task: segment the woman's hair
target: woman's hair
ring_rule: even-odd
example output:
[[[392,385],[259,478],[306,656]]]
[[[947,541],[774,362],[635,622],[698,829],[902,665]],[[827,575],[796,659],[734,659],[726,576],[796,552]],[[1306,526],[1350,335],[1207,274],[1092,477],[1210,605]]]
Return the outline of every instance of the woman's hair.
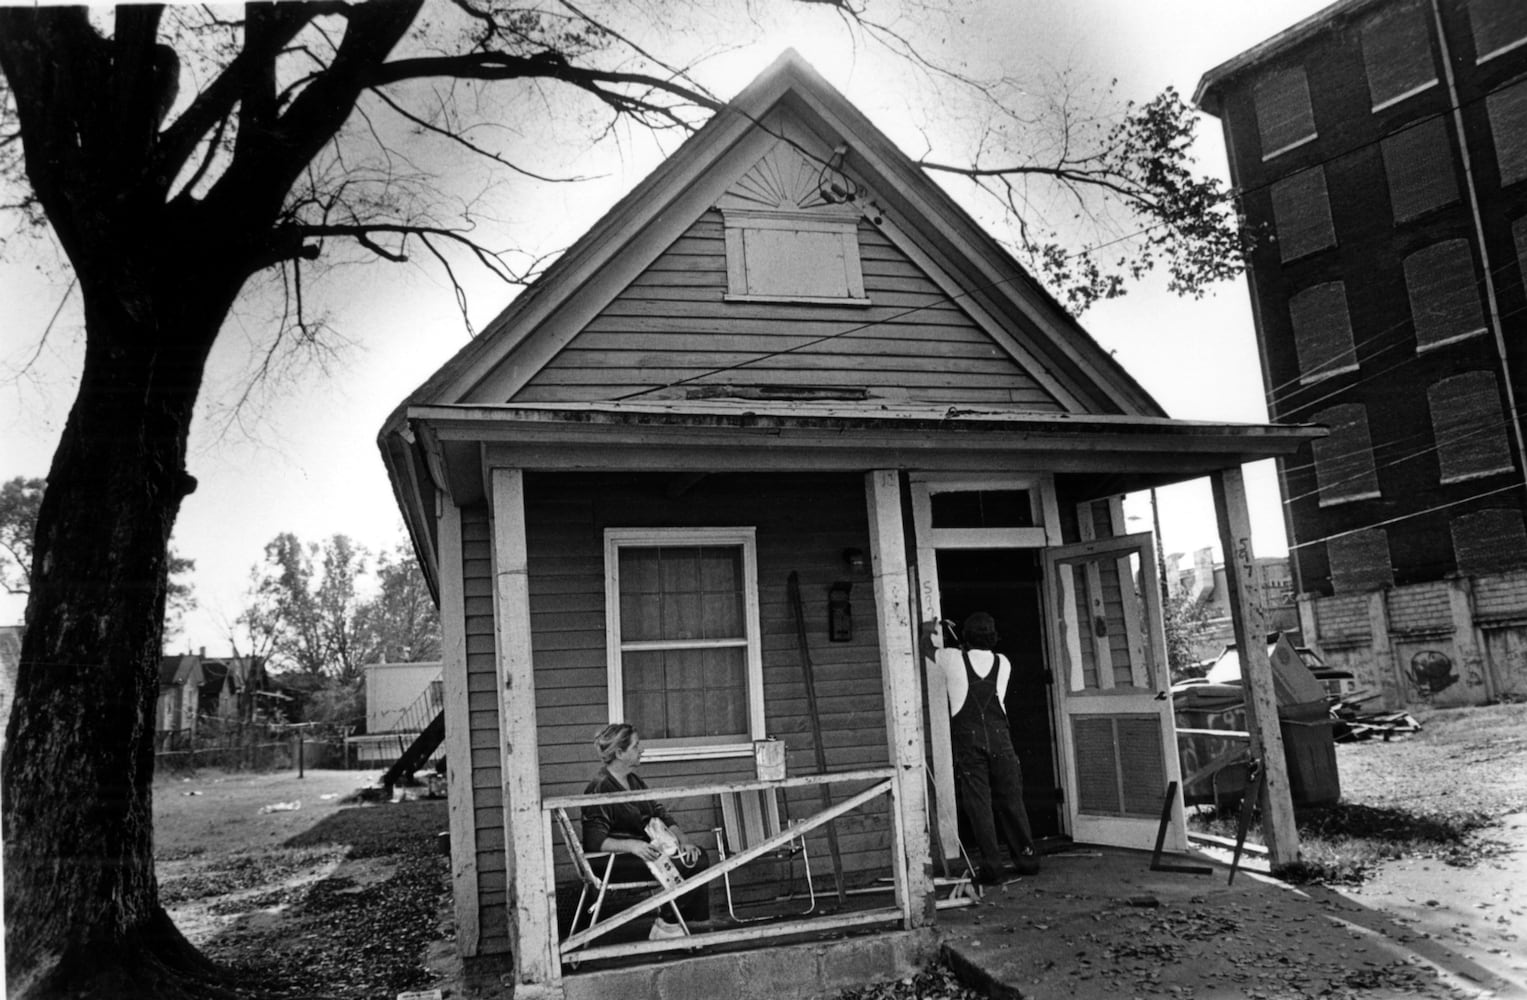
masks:
[[[966,618],[961,631],[961,637],[965,646],[969,648],[991,650],[1000,639],[993,617],[989,613],[977,611]]]
[[[602,761],[606,764],[614,760],[618,754],[627,750],[637,734],[635,727],[627,723],[613,723],[602,728],[596,735],[594,741]]]

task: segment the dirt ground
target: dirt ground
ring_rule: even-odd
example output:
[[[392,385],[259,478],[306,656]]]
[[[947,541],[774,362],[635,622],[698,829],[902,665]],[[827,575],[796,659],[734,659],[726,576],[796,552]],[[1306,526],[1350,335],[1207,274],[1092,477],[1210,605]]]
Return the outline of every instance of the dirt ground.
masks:
[[[1340,745],[1338,759],[1344,799],[1375,805],[1391,805],[1422,811],[1481,810],[1497,821],[1473,839],[1477,852],[1410,857],[1385,863],[1363,884],[1338,890],[1349,899],[1387,913],[1422,941],[1438,942],[1527,989],[1527,705],[1501,705],[1482,708],[1414,712],[1425,728],[1420,734],[1386,743],[1379,741]]]
[[[162,896],[177,925],[213,959],[233,969],[238,986],[280,998],[391,998],[404,991],[440,988],[447,998],[460,994],[459,967],[452,952],[447,862],[438,839],[448,823],[443,800],[366,806],[343,804],[342,799],[376,779],[374,773],[346,771],[246,775],[206,772],[160,776],[155,785],[157,855]],[[1393,940],[1424,953],[1428,944],[1447,948],[1506,980],[1527,984],[1527,705],[1417,714],[1425,728],[1414,736],[1337,747],[1344,801],[1422,809],[1480,809],[1500,819],[1480,836],[1478,849],[1385,862],[1361,886],[1326,891],[1333,912],[1344,903],[1388,915],[1399,929]],[[1377,978],[1372,985],[1341,993],[1359,998],[1431,993]],[[1088,933],[1098,953],[1139,946],[1121,939],[1126,921],[1119,921],[1121,941],[1107,942],[1107,922]]]

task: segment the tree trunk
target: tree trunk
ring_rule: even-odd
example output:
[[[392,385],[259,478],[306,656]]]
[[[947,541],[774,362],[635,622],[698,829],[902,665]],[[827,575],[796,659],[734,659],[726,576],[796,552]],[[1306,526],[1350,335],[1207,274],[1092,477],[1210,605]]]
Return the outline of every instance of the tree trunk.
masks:
[[[196,485],[184,470],[188,432],[207,352],[223,315],[202,294],[182,293],[168,321],[142,306],[163,294],[124,295],[120,271],[109,282],[91,281],[81,268],[87,327],[86,359],[77,396],[55,454],[39,515],[26,631],[4,755],[0,810],[4,822],[5,917],[8,984],[13,997],[216,995],[214,968],[182,938],[161,908],[153,864],[152,808],[153,742],[170,533],[183,499]]]

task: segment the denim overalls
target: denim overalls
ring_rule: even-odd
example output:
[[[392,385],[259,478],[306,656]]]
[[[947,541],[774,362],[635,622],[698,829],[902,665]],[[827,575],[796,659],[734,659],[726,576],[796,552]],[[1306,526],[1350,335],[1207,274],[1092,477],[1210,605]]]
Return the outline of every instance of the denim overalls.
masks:
[[[973,859],[980,881],[996,880],[1002,864],[996,829],[1000,823],[1002,836],[1016,865],[1023,866],[1024,851],[1032,849],[1033,840],[1023,802],[1020,764],[1012,745],[1007,718],[996,689],[1002,658],[995,653],[993,664],[986,677],[979,677],[974,671],[967,650],[961,650],[969,688],[963,704],[951,721],[951,740],[959,804],[979,856]]]

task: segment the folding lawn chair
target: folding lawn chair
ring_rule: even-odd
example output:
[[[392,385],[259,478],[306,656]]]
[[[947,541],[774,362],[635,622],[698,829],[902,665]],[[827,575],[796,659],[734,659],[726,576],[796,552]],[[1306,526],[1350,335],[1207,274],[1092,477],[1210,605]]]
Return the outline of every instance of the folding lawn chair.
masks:
[[[613,881],[615,854],[611,852],[584,852],[581,839],[564,809],[558,807],[553,812],[569,856],[582,883],[579,900],[568,932],[569,936],[577,932],[577,927],[590,893],[595,893],[593,902],[588,906],[589,928],[597,923],[607,893],[647,889],[661,889],[664,885],[654,876],[646,879],[633,881]],[[675,899],[667,904],[672,910],[675,918],[687,936],[690,932]],[[602,860],[602,873],[596,873],[595,863]]]
[[[787,818],[782,826],[780,805],[775,788],[720,792],[722,824],[716,831],[718,859],[723,862],[731,855],[739,854],[791,827]],[[763,856],[785,861],[787,866],[786,883],[793,882],[793,860],[798,853],[803,862],[810,903],[803,913],[812,913],[815,908],[815,895],[807,847],[803,836],[795,836]],[[744,920],[735,914],[730,873],[724,873],[724,878],[729,912],[734,920]]]

